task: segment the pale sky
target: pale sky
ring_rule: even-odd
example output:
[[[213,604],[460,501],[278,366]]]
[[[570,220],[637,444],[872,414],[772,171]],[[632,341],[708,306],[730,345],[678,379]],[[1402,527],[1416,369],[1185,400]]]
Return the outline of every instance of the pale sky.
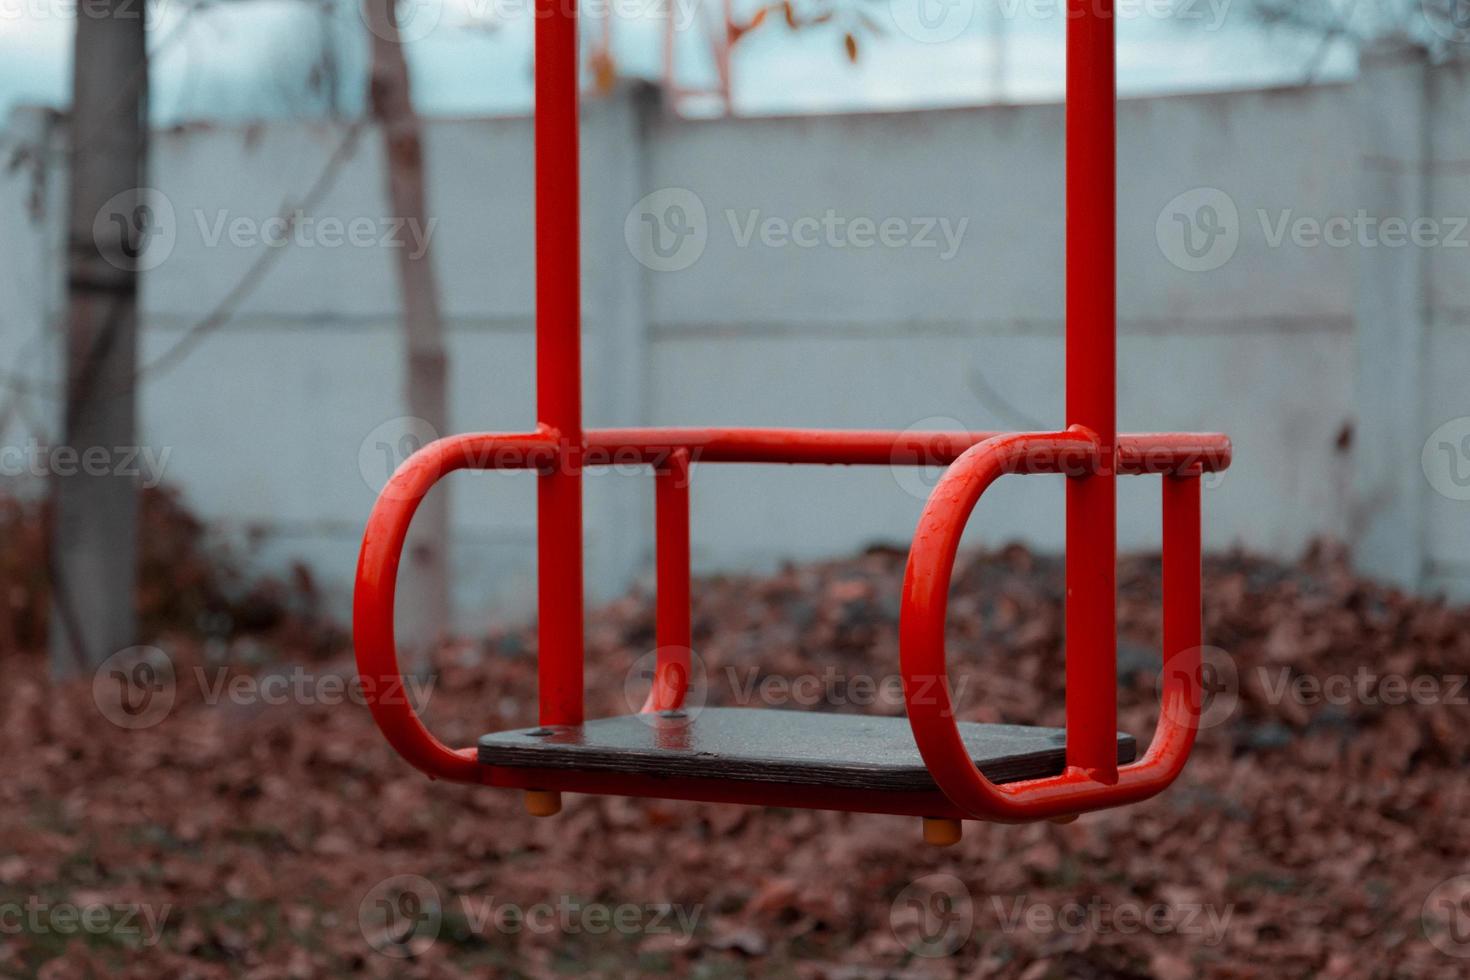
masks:
[[[779,18],[772,18],[737,45],[733,69],[737,107],[748,114],[914,107],[994,101],[998,96],[1015,101],[1051,100],[1062,92],[1065,20],[1055,0],[837,0],[842,23],[855,25],[862,14],[857,65],[849,63],[842,48],[843,26],[816,26],[793,35]],[[152,15],[153,111],[156,122],[274,117],[303,112],[305,81],[326,37],[336,38],[345,111],[357,111],[365,54],[365,28],[349,0],[330,16],[299,0],[239,0],[190,10],[185,0],[163,0]],[[1306,39],[1264,34],[1245,22],[1233,0],[1118,0],[1119,87],[1123,95],[1294,83],[1302,78],[1314,46]],[[464,115],[526,111],[531,101],[531,0],[403,0],[416,101],[425,115]],[[0,0],[0,114],[17,104],[65,105],[69,96],[74,0]],[[583,0],[584,11],[613,11],[614,52],[623,73],[655,76],[661,63],[663,0]],[[695,0],[675,0],[681,73],[690,82],[710,75],[701,32],[686,27],[699,15]],[[1319,77],[1341,77],[1354,71],[1352,53],[1344,49],[1330,54]],[[996,29],[1005,36],[1004,92],[997,92]],[[584,39],[601,36],[601,19],[585,15]],[[1159,13],[1171,3],[1184,3],[1189,19]],[[734,0],[737,16],[759,4]]]

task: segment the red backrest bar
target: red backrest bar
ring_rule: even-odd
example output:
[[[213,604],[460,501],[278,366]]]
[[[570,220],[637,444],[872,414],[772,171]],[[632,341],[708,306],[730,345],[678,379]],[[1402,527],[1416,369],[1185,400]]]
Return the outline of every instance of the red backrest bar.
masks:
[[[576,0],[535,0],[535,146],[537,413],[541,426],[557,432],[560,449],[556,462],[538,477],[538,561],[540,722],[544,725],[575,725],[583,722],[584,597],[583,593],[581,460],[583,449],[581,406],[577,22]]]
[[[1066,356],[1068,425],[1081,425],[1095,433],[1101,448],[1098,474],[1067,481],[1066,624],[1067,762],[1106,782],[1116,778],[1116,502],[1113,455],[1116,439],[1115,378],[1116,340],[1116,168],[1114,16],[1112,0],[1069,0],[1066,114],[1067,139]]]

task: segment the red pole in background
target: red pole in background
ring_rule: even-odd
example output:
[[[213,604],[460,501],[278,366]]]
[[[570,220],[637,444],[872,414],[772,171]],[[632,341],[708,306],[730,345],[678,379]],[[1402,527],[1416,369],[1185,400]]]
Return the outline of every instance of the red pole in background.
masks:
[[[1098,780],[1109,783],[1117,778],[1116,623],[1116,497],[1113,460],[1116,438],[1116,157],[1114,12],[1112,0],[1069,0],[1067,51],[1066,272],[1066,395],[1068,424],[1084,426],[1096,435],[1100,448],[1097,473],[1069,479],[1067,488],[1066,643],[1067,764],[1088,771]]]
[[[538,477],[538,554],[540,722],[544,725],[575,725],[583,723],[583,662],[584,654],[581,466],[583,450],[581,404],[577,14],[575,0],[536,0],[535,60],[536,354],[538,423],[556,430],[560,447],[555,462]]]
[[[687,450],[680,449],[671,453],[667,463],[656,470],[655,481],[656,557],[656,629],[657,657],[655,680],[642,711],[649,712],[673,710],[683,706],[691,677],[692,661],[690,514],[690,457]]]

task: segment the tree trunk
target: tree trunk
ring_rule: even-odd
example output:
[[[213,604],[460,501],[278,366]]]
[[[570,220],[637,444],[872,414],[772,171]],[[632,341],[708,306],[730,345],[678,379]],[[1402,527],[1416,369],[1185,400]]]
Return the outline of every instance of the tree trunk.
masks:
[[[52,671],[60,679],[89,669],[136,642],[136,605],[138,490],[135,479],[117,472],[130,447],[137,447],[135,391],[139,274],[173,238],[172,210],[146,188],[148,73],[144,4],[123,0],[100,0],[76,21],[68,199],[64,424],[62,444],[68,451],[52,455]]]
[[[414,231],[395,251],[407,361],[405,398],[408,414],[441,436],[448,435],[447,360],[436,276],[433,268],[425,182],[425,162],[421,126],[413,108],[409,73],[393,0],[364,0],[372,53],[368,105],[383,137],[390,216]],[[406,567],[400,576],[399,635],[412,648],[426,646],[450,628],[451,606],[447,574],[450,511],[447,487],[440,485],[420,505],[406,548]],[[423,657],[416,654],[409,661],[421,671]]]

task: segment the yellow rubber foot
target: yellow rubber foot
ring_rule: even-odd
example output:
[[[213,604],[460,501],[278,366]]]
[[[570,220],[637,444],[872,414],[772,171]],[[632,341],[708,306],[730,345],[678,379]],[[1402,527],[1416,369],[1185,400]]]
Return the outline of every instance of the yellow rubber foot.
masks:
[[[549,817],[558,814],[562,809],[562,802],[561,793],[556,791],[527,790],[524,798],[526,810],[530,815],[538,817]]]
[[[957,820],[934,818],[923,818],[923,835],[925,843],[933,846],[944,847],[954,846],[960,842],[963,832],[963,824]]]

